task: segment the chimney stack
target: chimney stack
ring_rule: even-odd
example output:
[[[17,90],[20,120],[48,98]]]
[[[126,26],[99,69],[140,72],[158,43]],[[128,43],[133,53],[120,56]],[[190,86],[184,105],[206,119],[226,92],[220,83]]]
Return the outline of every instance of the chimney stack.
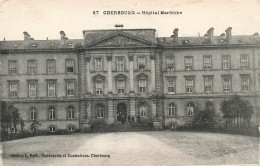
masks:
[[[257,32],[252,35],[254,36],[259,36],[259,33]]]
[[[208,36],[208,37],[211,43],[213,41],[214,31],[213,33],[214,29],[212,26],[207,32]]]
[[[178,30],[180,29],[176,28],[175,28],[173,32],[173,39],[174,43],[178,43]]]
[[[221,36],[225,36],[225,33],[221,33],[220,37]]]
[[[64,31],[60,31],[61,40],[68,40],[68,37],[67,39],[66,35]]]
[[[226,33],[226,37],[227,41],[230,41],[232,37],[231,31],[232,29],[232,27],[228,27],[225,31]]]
[[[24,40],[25,42],[30,40],[31,36],[27,33],[29,32],[24,31],[26,32],[23,32],[24,36]]]

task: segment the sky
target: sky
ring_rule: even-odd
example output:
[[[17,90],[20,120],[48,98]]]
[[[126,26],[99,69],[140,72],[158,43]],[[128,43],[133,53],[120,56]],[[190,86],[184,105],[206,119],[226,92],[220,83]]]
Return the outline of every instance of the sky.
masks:
[[[155,29],[159,37],[168,37],[172,35],[174,28],[179,28],[179,36],[193,36],[204,35],[210,27],[214,27],[214,35],[218,36],[225,31],[228,27],[232,27],[232,35],[251,35],[256,32],[260,32],[260,0],[0,0],[0,41],[7,40],[23,40],[23,32],[26,31],[36,40],[56,39],[60,38],[59,32],[63,29],[69,39],[83,39],[82,30],[107,29],[115,29],[114,24],[124,24],[124,29],[141,28],[150,28]],[[135,13],[145,11],[162,11],[178,11],[183,13],[178,15],[144,15],[140,14],[128,15],[104,15],[103,11],[135,11]],[[93,11],[99,11],[99,14],[93,14]]]

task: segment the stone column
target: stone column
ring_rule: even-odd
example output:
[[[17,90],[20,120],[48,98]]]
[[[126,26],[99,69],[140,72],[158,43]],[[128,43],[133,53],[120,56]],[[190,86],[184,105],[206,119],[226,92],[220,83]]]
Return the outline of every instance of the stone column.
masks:
[[[136,99],[132,98],[130,100],[130,115],[132,121],[132,117],[135,117],[135,100]]]
[[[91,86],[91,81],[90,68],[90,64],[91,66],[90,61],[90,56],[86,56],[88,57],[85,57],[86,63],[86,77],[87,81],[86,79],[87,85],[87,93],[89,94],[93,93]]]
[[[155,59],[156,55],[155,57],[154,53],[151,53],[150,57],[151,65],[151,79],[150,90],[151,92],[155,91]]]
[[[130,93],[134,93],[134,83],[133,68],[134,68],[133,63],[133,55],[132,54],[128,56],[129,60],[129,74],[130,88]]]
[[[112,55],[108,56],[107,57],[107,66],[108,68],[107,73],[108,87],[108,93],[112,93],[112,61],[111,63],[112,59]]]
[[[113,124],[114,122],[114,114],[113,111],[114,113],[113,106],[113,99],[109,99],[108,102],[108,124]]]
[[[91,102],[86,102],[87,112],[87,119],[90,120],[91,120],[92,116],[91,107]]]

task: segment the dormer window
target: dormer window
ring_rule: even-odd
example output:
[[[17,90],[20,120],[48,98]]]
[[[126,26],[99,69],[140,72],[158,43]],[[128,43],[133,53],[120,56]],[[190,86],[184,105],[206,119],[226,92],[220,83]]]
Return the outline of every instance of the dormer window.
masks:
[[[145,58],[144,57],[140,57],[139,59],[138,57],[138,64],[139,70],[145,70]]]

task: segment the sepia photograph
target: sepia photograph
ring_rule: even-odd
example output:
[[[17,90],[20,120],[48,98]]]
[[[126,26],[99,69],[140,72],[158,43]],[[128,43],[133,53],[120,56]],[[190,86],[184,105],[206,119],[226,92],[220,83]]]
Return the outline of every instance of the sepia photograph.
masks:
[[[0,0],[0,166],[147,166],[202,165],[246,165],[255,166],[259,165],[259,130],[260,90],[260,0],[101,0],[97,1],[91,0]]]

